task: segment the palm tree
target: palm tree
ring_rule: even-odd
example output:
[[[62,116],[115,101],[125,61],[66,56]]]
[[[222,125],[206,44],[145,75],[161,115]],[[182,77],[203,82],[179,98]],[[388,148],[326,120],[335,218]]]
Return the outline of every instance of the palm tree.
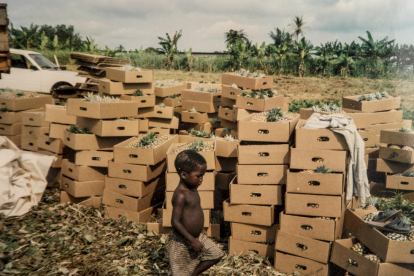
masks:
[[[236,40],[235,44],[234,45],[228,44],[229,49],[228,53],[231,57],[230,61],[229,59],[229,64],[232,68],[234,71],[234,69],[238,69],[242,67],[242,62],[253,55],[253,50],[250,44],[244,40]]]
[[[299,77],[302,77],[304,73],[305,69],[305,61],[310,59],[311,57],[311,50],[313,49],[313,45],[309,42],[311,41],[306,41],[304,37],[302,37],[302,38],[299,42],[295,42],[295,44],[292,51],[297,57],[299,61],[299,65],[298,70]]]
[[[330,64],[335,57],[335,50],[337,47],[337,41],[333,42],[327,42],[324,46],[321,42],[321,46],[319,46],[315,47],[315,50],[313,54],[318,57],[316,60],[318,66],[315,71],[322,70],[322,75],[324,76],[325,75],[327,66]]]
[[[242,29],[238,31],[236,30],[230,29],[229,32],[225,32],[225,38],[226,38],[225,42],[227,46],[228,49],[230,45],[231,46],[234,46],[237,40],[238,41],[244,41],[248,42],[248,37],[244,30]]]
[[[290,47],[289,48],[286,42],[282,45],[277,45],[277,46],[272,44],[268,45],[268,51],[275,59],[279,61],[279,68],[280,66],[279,72],[283,74],[284,72],[284,68],[283,64],[289,59],[292,53]]]
[[[343,77],[349,76],[350,72],[350,68],[352,65],[354,61],[352,58],[352,57],[347,56],[345,53],[341,53],[334,61],[335,64],[339,66],[340,70],[340,75]]]
[[[164,54],[167,58],[167,60],[164,65],[167,69],[173,68],[174,64],[173,60],[174,56],[174,55],[178,53],[177,47],[177,43],[180,38],[182,35],[182,30],[180,30],[177,34],[176,30],[172,40],[168,33],[166,33],[167,38],[157,37],[161,41],[157,44],[161,44],[161,48],[157,48],[158,52]]]
[[[309,27],[305,27],[303,26],[307,23],[303,21],[303,16],[299,17],[300,16],[295,16],[294,20],[293,18],[293,23],[288,25],[290,28],[292,36],[295,37],[297,42],[298,42],[300,34],[303,38],[305,34],[305,33],[303,29],[310,29]]]
[[[368,30],[367,33],[368,39],[365,39],[359,36],[358,38],[363,42],[360,48],[360,52],[359,54],[364,58],[373,59],[371,60],[376,61],[378,59],[388,59],[390,58],[392,54],[393,44],[395,40],[388,41],[388,36],[383,39],[379,41],[378,40],[374,42],[374,41],[371,34]]]
[[[292,39],[292,35],[288,32],[285,32],[285,30],[281,31],[279,28],[275,28],[276,32],[274,33],[271,31],[269,34],[270,38],[272,38],[274,42],[273,41],[273,45],[278,46],[282,46],[285,44],[288,46],[292,45],[293,41]]]

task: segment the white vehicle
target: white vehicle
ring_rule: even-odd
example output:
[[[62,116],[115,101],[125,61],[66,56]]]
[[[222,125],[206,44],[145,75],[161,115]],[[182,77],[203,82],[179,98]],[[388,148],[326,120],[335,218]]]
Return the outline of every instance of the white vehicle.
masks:
[[[77,76],[76,72],[65,71],[66,68],[57,66],[41,54],[33,51],[10,49],[11,56],[11,68],[9,74],[1,73],[0,84],[0,88],[8,88],[36,92],[49,93],[55,89],[62,86],[73,86],[77,83],[84,83],[86,78]]]

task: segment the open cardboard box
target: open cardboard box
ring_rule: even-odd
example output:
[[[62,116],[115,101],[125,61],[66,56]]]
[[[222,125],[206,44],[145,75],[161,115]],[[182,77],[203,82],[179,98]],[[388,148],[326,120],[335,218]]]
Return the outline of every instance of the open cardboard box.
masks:
[[[363,244],[366,246],[384,262],[403,263],[414,263],[414,249],[413,242],[409,241],[394,241],[389,239],[378,230],[365,223],[363,219],[364,216],[372,212],[366,210],[356,209],[347,209],[345,217],[345,229],[358,239]]]
[[[155,190],[147,194],[142,197],[138,198],[125,195],[106,189],[104,189],[103,193],[102,202],[103,204],[114,207],[129,210],[138,212],[144,210],[161,202],[163,202],[164,198],[164,194],[161,189]]]
[[[212,119],[217,117],[217,114],[215,113],[200,113],[198,112],[194,113],[190,112],[187,110],[183,110],[181,113],[181,121],[183,122],[199,124],[203,124],[211,121]]]
[[[222,97],[225,97],[231,99],[236,100],[238,95],[239,95],[243,92],[251,92],[251,89],[234,88],[229,85],[222,84]]]
[[[318,219],[314,217],[303,216],[289,215],[284,212],[280,213],[280,230],[285,232],[294,234],[319,240],[328,241],[333,241],[341,238],[342,234],[343,227],[344,221],[344,216],[330,220]]]
[[[227,98],[223,96],[222,95],[221,102],[221,106],[235,106],[236,102],[236,99]]]
[[[237,170],[237,157],[225,158],[227,157],[220,157],[216,156],[215,161],[215,171],[220,172],[233,172]]]
[[[131,148],[127,147],[131,142],[138,141],[146,135],[139,135],[141,136],[131,138],[114,146],[114,162],[119,163],[137,164],[144,165],[154,165],[160,162],[165,159],[166,154],[171,145],[178,142],[178,136],[176,135],[172,136],[167,140],[162,143],[162,144],[148,149],[144,148]]]
[[[1,112],[0,110],[0,124],[9,124],[9,125],[22,122],[22,112],[14,112],[10,111],[6,112]]]
[[[14,123],[16,124],[8,125],[4,124],[0,124],[0,135],[11,135],[9,136],[15,135],[22,134],[22,124],[20,123]]]
[[[387,147],[383,147],[381,146],[379,150],[379,158],[397,162],[409,164],[414,164],[414,151],[410,151],[401,149],[395,149]]]
[[[30,151],[37,152],[38,150],[37,142],[37,138],[33,138],[21,136],[21,149]]]
[[[174,116],[174,117],[170,119],[154,118],[150,118],[148,121],[148,127],[157,127],[173,129],[178,129],[179,127],[179,120],[178,118]],[[140,124],[142,125],[143,120],[140,120]],[[143,131],[148,131],[148,129],[146,130],[141,130],[140,128],[140,132]]]
[[[104,180],[79,181],[74,180],[62,175],[61,182],[61,189],[65,191],[69,194],[76,198],[83,197],[88,197],[93,196],[102,195],[104,190]]]
[[[148,95],[141,96],[125,95],[121,95],[120,99],[124,101],[131,101],[137,103],[137,107],[140,108],[145,108],[152,107],[155,105],[156,99],[155,94],[150,94]],[[138,113],[137,111],[136,115],[134,115],[135,117]]]
[[[345,172],[347,168],[347,151],[333,150],[309,149],[305,149],[291,148],[290,167],[292,169],[299,169],[303,170],[310,169],[315,170],[319,167],[324,165],[332,171],[335,172]]]
[[[75,153],[75,165],[87,166],[98,167],[104,167],[104,168],[108,167],[108,162],[112,160],[113,158],[113,153],[112,151],[90,150],[86,150],[84,151],[79,151]]]
[[[227,141],[223,139],[217,139],[216,141],[215,148],[216,156],[228,158],[237,157],[237,148],[239,144],[239,141],[235,140],[236,141]]]
[[[284,252],[306,258],[319,262],[326,264],[328,264],[330,255],[331,246],[331,242],[321,241],[302,236],[279,230],[278,229],[276,236],[276,243],[275,250]]]
[[[145,210],[138,212],[119,208],[107,206],[105,206],[105,217],[108,218],[118,219],[122,217],[126,217],[128,221],[129,220],[134,221],[138,224],[145,224],[149,219],[150,218],[154,208],[157,208],[153,206]]]
[[[366,130],[364,131],[360,131],[358,132],[363,140],[366,148],[370,148],[380,144],[380,137],[377,133],[373,131]]]
[[[36,139],[41,135],[49,132],[49,128],[45,127],[26,126],[22,125],[24,126],[21,126],[21,133],[23,137],[31,138]]]
[[[107,170],[99,168],[93,168],[88,166],[84,166],[74,165],[76,164],[71,162],[67,159],[63,159],[62,162],[62,175],[68,176],[69,178],[82,182],[86,181],[99,180],[104,180],[105,176],[106,173],[107,175]]]
[[[157,105],[163,103],[165,106],[170,107],[181,107],[182,103],[181,95],[180,97],[174,98],[162,98],[156,97],[156,103]],[[176,110],[173,111],[177,112]]]
[[[155,118],[168,119],[172,119],[174,116],[174,108],[172,107],[164,106],[166,107],[161,107],[157,105],[153,106],[154,107],[140,108],[138,110],[138,118]]]
[[[291,136],[295,129],[296,125],[299,120],[299,114],[290,121],[286,122],[254,122],[250,121],[254,114],[252,114],[243,118],[238,121],[238,136],[239,140],[244,141],[253,141],[272,142],[289,143]]]
[[[387,174],[386,177],[386,188],[389,189],[405,190],[414,191],[414,178],[412,177],[406,177],[398,175]]]
[[[200,200],[200,204],[202,209],[214,209],[214,192],[212,191],[199,191]],[[166,192],[166,209],[173,209],[172,202],[173,192]]]
[[[48,131],[50,139],[51,138],[60,139],[63,143],[65,131],[71,126],[62,124],[55,123],[51,123],[49,129],[46,128],[46,134]]]
[[[381,130],[380,135],[380,143],[393,144],[407,146],[414,147],[414,132],[407,133],[395,131],[387,130]]]
[[[8,99],[0,97],[0,108],[6,108],[10,111],[19,111],[33,109],[42,108],[47,104],[55,104],[54,100],[51,95],[40,94],[36,93],[31,93],[38,95],[35,97]]]
[[[343,173],[331,173],[327,174],[319,173],[300,173],[299,171],[291,170],[287,170],[287,192],[292,193],[308,194],[331,195],[340,195],[344,192],[345,176]]]
[[[22,124],[25,125],[29,126],[48,127],[50,123],[45,121],[45,110],[44,108],[40,108],[38,109],[29,110],[25,111],[22,111]]]
[[[222,84],[226,85],[230,85],[235,84],[239,87],[247,88],[250,89],[254,90],[265,89],[272,89],[273,85],[273,77],[271,76],[266,76],[263,78],[258,78],[246,77],[238,75],[234,73],[223,73],[222,76]]]
[[[287,165],[242,165],[238,164],[237,167],[238,180],[239,184],[268,184],[272,185],[281,184],[286,184],[286,172],[289,166]]]
[[[58,139],[50,138],[49,135],[45,134],[41,134],[38,138],[37,143],[38,148],[44,149],[54,153],[60,154],[64,153],[64,146],[62,142],[62,140]]]
[[[236,175],[236,173],[234,172],[229,172],[225,173],[221,172],[217,172],[215,176],[215,189],[221,191],[228,191],[229,189],[229,185]]]
[[[228,199],[223,202],[224,221],[235,222],[250,224],[268,226],[272,226],[275,221],[275,206],[246,205],[242,204],[230,204]]]
[[[203,177],[203,181],[201,185],[196,189],[199,191],[214,191],[215,189],[215,177],[216,173],[214,172],[206,172],[204,176]],[[171,192],[175,191],[175,190],[179,184],[180,180],[180,176],[175,172],[167,172],[165,175],[166,187],[166,191],[171,191]]]
[[[374,124],[369,127],[369,130],[377,133],[377,135],[380,135],[381,130],[397,130],[403,127],[407,128],[411,128],[412,126],[412,120],[403,120],[403,121],[388,123],[386,123]]]
[[[56,158],[56,160],[52,163],[51,168],[60,168],[62,167],[63,155],[52,152],[47,150],[42,150],[39,146],[39,151],[38,149],[37,154],[52,156]]]
[[[257,145],[238,145],[238,160],[239,164],[244,165],[253,164],[289,164],[289,160],[290,144],[265,144],[261,145],[259,144]]]
[[[237,176],[230,185],[230,200],[231,204],[241,204],[264,205],[283,205],[283,198],[282,185],[241,185],[237,184]]]
[[[21,145],[22,135],[20,134],[16,135],[11,135],[13,136],[5,135],[1,135],[7,138],[11,141],[18,147],[22,146]]]
[[[279,226],[278,224],[274,224],[271,226],[266,226],[254,225],[238,223],[231,223],[231,230],[232,238],[242,241],[255,242],[275,242],[276,232]]]
[[[335,195],[320,195],[302,194],[286,193],[285,198],[286,214],[310,216],[339,217],[343,216],[345,208],[345,194],[339,196]]]
[[[144,94],[153,94],[154,92],[154,86],[153,82],[143,83],[127,83],[112,81],[108,79],[100,79],[99,82],[99,94],[116,95],[133,94],[135,90],[139,89],[143,91]]]
[[[235,122],[237,121],[236,110],[232,107],[226,107],[220,106],[219,108],[218,117],[229,121]]]
[[[274,257],[274,246],[265,244],[258,243],[239,240],[236,239],[231,236],[228,241],[228,246],[229,256],[234,256],[247,255],[251,252],[254,252],[263,257],[272,258]]]
[[[115,81],[126,83],[149,83],[153,82],[153,70],[148,70],[142,69],[139,71],[125,71],[120,68],[122,67],[118,68],[106,68],[106,78]]]
[[[172,173],[177,171],[175,167],[175,160],[178,154],[173,153],[176,148],[180,146],[183,146],[187,143],[179,143],[173,142],[166,153],[167,157],[167,166],[168,172]],[[203,156],[205,159],[207,163],[207,171],[210,171],[215,170],[215,152],[213,151],[205,151],[203,152],[199,152],[199,154]],[[210,140],[204,140],[204,142],[213,143],[214,148],[216,146],[215,145],[214,141]],[[196,139],[194,140],[198,140],[200,139]],[[165,155],[164,153],[164,157],[165,159]]]
[[[138,112],[138,103],[134,101],[126,101],[122,100],[118,102],[101,103],[87,102],[83,99],[68,99],[67,108],[67,115],[73,115],[83,117],[98,119],[107,119],[123,117],[132,117],[137,116]]]
[[[123,195],[141,198],[150,193],[160,188],[164,187],[165,182],[163,177],[161,176],[147,182],[133,180],[129,180],[118,178],[114,178],[105,176],[105,190],[112,191]]]
[[[161,97],[163,98],[177,94],[181,94],[181,92],[183,89],[187,89],[187,84],[180,84],[182,85],[178,85],[167,87],[155,87],[155,94],[157,97]]]
[[[273,97],[269,98],[262,99],[258,98],[254,98],[246,97],[239,95],[236,100],[236,107],[238,108],[262,112],[270,110],[276,107],[283,107],[284,102],[284,98],[283,95],[274,95]]]
[[[350,238],[348,239],[342,239],[336,240],[333,244],[332,252],[331,257],[331,262],[339,266],[348,271],[354,275],[359,276],[377,276],[400,275],[414,275],[414,264],[402,264],[382,263],[378,264],[351,250],[352,246],[358,242],[354,239]],[[349,261],[353,261],[353,265],[351,265]]]
[[[62,106],[46,104],[45,107],[45,115],[44,120],[47,122],[59,124],[65,124],[67,125],[76,124],[76,116],[67,114],[67,110],[66,106]]]
[[[231,130],[230,132],[226,132],[224,128],[216,128],[214,131],[215,136],[221,137],[225,137],[227,135],[231,135]]]
[[[378,100],[372,101],[358,101],[359,96],[347,96],[342,98],[342,104],[343,108],[351,109],[366,112],[373,112],[390,110],[395,109],[399,109],[400,107],[400,97],[396,97]]]
[[[162,209],[162,226],[165,227],[172,227],[171,221],[172,217],[173,208],[171,207],[172,208]],[[210,227],[211,223],[210,224],[211,216],[211,210],[209,209],[203,209],[204,221],[204,227],[206,228]]]
[[[393,173],[402,173],[414,170],[414,164],[410,164],[392,161],[387,160],[383,159],[377,159],[376,167],[376,171],[380,172]]]
[[[182,100],[182,109],[185,110],[189,110],[193,108],[195,108],[198,112],[211,113],[217,113],[219,110],[219,106],[223,105],[219,102],[203,102],[187,100]]]
[[[103,120],[86,118],[78,117],[77,122],[78,126],[82,128],[86,128],[92,133],[102,137],[118,137],[137,136],[139,132],[139,124],[140,120],[136,119],[114,120]]]
[[[72,133],[66,130],[64,134],[63,144],[74,150],[100,150],[112,149],[116,145],[124,141],[129,137],[100,137],[93,134],[78,134]]]
[[[164,160],[155,165],[142,165],[119,163],[113,162],[109,162],[108,171],[108,177],[121,178],[131,180],[136,180],[140,181],[147,182],[157,177],[163,173],[166,169],[166,164],[165,160]]]
[[[276,250],[275,255],[274,263],[277,271],[282,271],[290,275],[296,273],[310,273],[305,275],[329,276],[329,268],[328,264],[325,264],[308,259],[277,251]]]
[[[181,92],[181,96],[182,100],[186,100],[200,102],[206,102],[210,103],[217,102],[221,102],[222,92],[215,92],[199,91],[187,89],[183,89]]]
[[[101,205],[102,199],[100,196],[96,196],[86,197],[76,198],[69,194],[65,191],[61,191],[60,198],[60,203],[71,203],[78,204],[84,206],[92,206],[96,208],[97,208]]]

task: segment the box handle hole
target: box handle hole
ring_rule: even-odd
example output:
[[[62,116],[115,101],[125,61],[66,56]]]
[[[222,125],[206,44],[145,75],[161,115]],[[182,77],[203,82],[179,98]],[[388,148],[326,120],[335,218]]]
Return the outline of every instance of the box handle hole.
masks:
[[[268,157],[269,155],[269,153],[267,152],[260,152],[258,153],[259,157]]]
[[[313,230],[313,227],[309,225],[301,225],[301,228],[305,230]]]
[[[69,170],[68,168],[69,172],[73,172],[73,169],[69,168]]]
[[[319,204],[313,203],[309,203],[308,202],[307,207],[315,208],[319,208]]]
[[[69,188],[69,184],[67,183],[65,183],[65,187],[68,188]]]
[[[261,193],[251,193],[250,196],[253,197],[261,197]]]
[[[403,182],[399,182],[403,185],[409,185],[409,182],[401,181]]]
[[[124,169],[123,172],[126,173],[131,174],[131,170],[128,170]]]
[[[6,105],[6,103],[2,102],[1,105]]]
[[[30,147],[31,146],[35,145],[33,143],[29,143]]]
[[[302,265],[296,264],[295,267],[297,269],[303,270],[307,270],[307,267]]]
[[[259,129],[258,132],[260,134],[268,134],[269,132],[269,130],[261,129]]]
[[[192,116],[190,116],[190,119],[196,119]]]
[[[146,103],[146,100],[142,100],[141,103]]]
[[[301,250],[306,250],[309,248],[307,246],[299,243],[296,243],[296,245],[297,247],[303,249]]]
[[[350,260],[349,258],[348,263],[352,266],[358,267],[358,263],[355,261],[351,259]]]
[[[87,111],[87,108],[83,107],[80,107],[80,110],[85,111]]]
[[[67,141],[70,141],[70,139],[71,138],[67,137]]]
[[[123,189],[127,189],[127,186],[122,184],[118,186],[120,187],[118,188]]]
[[[322,142],[328,142],[330,140],[329,137],[322,136],[324,137],[319,137],[318,136],[317,141]]]
[[[311,186],[320,186],[320,182],[316,181],[308,181],[308,184]]]
[[[29,118],[29,121],[34,121],[34,119],[33,118]]]
[[[259,254],[257,250],[249,250],[249,252],[254,252],[255,254]]]
[[[253,103],[251,102],[247,102],[247,105],[253,105]]]
[[[122,204],[124,203],[123,200],[120,199],[116,199],[116,202]]]
[[[134,154],[130,154],[129,157],[132,158],[138,158],[138,155]]]
[[[225,113],[226,116],[230,116],[230,114],[229,113]]]
[[[157,111],[157,114],[162,114],[162,111]]]
[[[410,254],[414,254],[414,250],[412,250],[411,249]]]
[[[257,176],[260,177],[267,177],[268,175],[268,173],[257,173]]]
[[[33,131],[29,131],[29,134],[33,134]]]
[[[350,103],[349,105],[352,107],[354,107],[354,104]]]
[[[92,157],[92,160],[95,161],[99,161],[102,159],[99,157]]]
[[[261,235],[262,234],[261,231],[256,230],[252,230],[251,233],[251,235]]]
[[[393,152],[389,155],[392,157],[397,157],[398,155],[398,153],[394,152]]]
[[[314,157],[313,159],[312,157],[312,162],[324,162],[324,159],[319,157]]]
[[[50,142],[48,141],[45,142],[46,145],[50,145]]]
[[[268,82],[263,82],[263,85],[266,85],[267,83]]]
[[[136,78],[143,78],[143,76],[141,75],[137,75]]]
[[[117,127],[118,130],[125,130],[125,127]]]
[[[245,216],[250,216],[253,214],[250,212],[242,212],[242,215]]]
[[[363,138],[363,141],[366,141],[364,142],[368,141],[368,138]]]
[[[234,92],[230,92],[230,95],[235,95],[235,93]]]
[[[5,128],[1,127],[0,130],[5,130]]]

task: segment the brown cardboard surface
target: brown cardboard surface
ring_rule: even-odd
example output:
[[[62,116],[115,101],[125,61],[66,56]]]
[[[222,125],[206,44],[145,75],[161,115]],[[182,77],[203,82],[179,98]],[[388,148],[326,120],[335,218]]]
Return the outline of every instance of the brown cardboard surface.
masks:
[[[181,121],[183,122],[199,124],[203,124],[211,121],[212,119],[217,117],[217,114],[215,113],[192,113],[186,110],[183,110],[181,113]]]
[[[242,97],[244,96],[238,95],[236,101],[236,107],[249,110],[262,112],[267,111],[275,107],[283,107],[284,99],[283,95],[276,95],[271,98],[262,99],[258,98]]]
[[[181,96],[182,100],[196,101],[199,102],[206,102],[210,103],[215,102],[221,102],[221,100],[222,92],[209,92],[197,91],[189,89],[183,89],[181,92]]]
[[[156,99],[155,94],[151,94],[149,95],[139,96],[125,95],[121,95],[120,99],[126,101],[130,101],[138,103],[138,108],[144,108],[151,107],[155,105],[155,101]],[[136,115],[138,114],[137,112]]]
[[[136,223],[141,224],[145,224],[151,216],[154,207],[151,207],[145,210],[138,212],[133,211],[114,207],[106,206],[105,209],[105,217],[114,218],[114,219],[118,219],[124,216],[129,220],[135,221]]]
[[[237,130],[238,128],[238,124],[235,122],[230,121],[223,119],[221,119],[220,122],[220,126],[224,128],[228,128],[232,130]]]
[[[277,271],[282,271],[290,275],[294,273],[302,273],[299,275],[310,275],[325,276],[329,276],[329,269],[328,265],[305,258],[300,257],[276,251],[275,256],[275,267]]]
[[[194,107],[198,112],[213,113],[217,113],[219,110],[219,106],[221,106],[221,103],[219,102],[202,102],[186,100],[182,100],[182,109],[185,110],[189,110],[193,108]]]
[[[92,133],[102,137],[116,137],[137,136],[139,133],[139,124],[140,120],[136,119],[118,120],[103,120],[87,118],[78,117],[77,122],[78,126],[82,128],[86,128]]]
[[[414,169],[414,164],[409,164],[381,159],[377,159],[376,168],[377,172],[397,173],[403,173],[409,171],[413,171]]]
[[[22,112],[14,112],[11,111],[7,112],[0,112],[0,124],[10,124],[21,123],[22,121]]]
[[[413,164],[414,162],[414,151],[409,151],[400,149],[396,149],[385,147],[380,147],[379,152],[379,158],[402,163]]]
[[[84,166],[74,165],[76,164],[71,162],[67,159],[63,159],[62,162],[62,175],[68,176],[69,178],[82,182],[86,181],[99,180],[103,180],[107,171],[107,170],[99,168],[93,168],[88,166]]]
[[[236,100],[234,99],[229,98],[222,96],[221,101],[221,106],[234,106],[236,104]]]
[[[235,122],[237,121],[236,114],[236,110],[234,109],[229,109],[229,107],[225,107],[221,106],[219,108],[218,117],[229,121]]]
[[[343,214],[345,208],[345,204],[344,195],[340,196],[335,196],[302,194],[286,193],[285,198],[286,210],[286,214],[312,216],[341,217]]]
[[[49,128],[48,127],[44,127],[26,126],[21,126],[22,133],[21,131],[21,133],[23,137],[31,138],[36,139],[41,135],[49,132]]]
[[[332,173],[328,174],[316,173],[308,174],[310,173],[302,173],[291,170],[288,170],[287,175],[287,192],[293,193],[308,194],[333,195],[341,195],[344,191],[345,178],[344,174],[340,173]]]
[[[204,176],[203,177],[203,181],[201,185],[196,189],[199,191],[214,191],[215,189],[215,172],[206,172]],[[180,181],[180,178],[177,172],[168,172],[165,174],[166,186],[166,191],[175,191]]]
[[[40,108],[38,109],[28,110],[22,112],[22,124],[25,125],[29,126],[48,127],[49,123],[45,121],[45,110],[44,108]]]
[[[108,171],[108,176],[110,177],[121,178],[131,180],[136,180],[140,181],[147,182],[156,177],[160,175],[165,171],[166,167],[166,161],[162,161],[155,165],[140,165],[119,163],[113,162],[109,162]]]
[[[259,78],[245,77],[231,73],[223,73],[222,76],[222,84],[229,85],[236,84],[237,86],[254,90],[265,89],[271,89],[273,86],[273,77],[271,76],[266,76],[263,78]]]
[[[378,158],[379,156],[379,147],[373,147],[371,148],[365,148],[365,154],[369,156],[370,159],[374,158]]]
[[[215,171],[220,172],[232,172],[236,171],[237,167],[237,158],[233,158],[217,157],[215,159]]]
[[[250,93],[251,89],[246,89],[234,88],[229,85],[222,84],[222,97],[225,97],[231,99],[236,100],[238,95],[245,91]]]
[[[297,235],[279,230],[276,235],[276,244],[275,248],[276,250],[306,258],[326,264],[329,262],[329,258],[331,246],[330,242],[321,241]]]
[[[238,130],[239,140],[246,141],[278,142],[283,143],[288,143],[297,123],[299,120],[299,114],[295,118],[288,122],[283,123],[273,122],[251,122],[250,120],[253,114],[243,118],[238,121]]]
[[[147,119],[140,119],[139,128],[139,132],[147,132],[149,129],[149,120]],[[162,119],[156,119],[157,120],[164,120]],[[154,119],[152,119],[152,120],[156,120]]]
[[[161,107],[157,105],[156,105],[152,107],[140,108],[138,110],[138,118],[153,118],[172,119],[174,116],[174,108],[172,107],[164,106],[166,107]]]
[[[413,246],[411,241],[393,241],[389,239],[376,229],[365,223],[362,219],[364,216],[370,213],[365,210],[356,209],[354,210],[347,209],[345,217],[345,229],[357,238],[360,242],[366,246],[382,260],[385,262],[402,263],[414,263],[414,254],[412,254]]]
[[[170,135],[171,133],[171,129],[157,128],[149,128],[148,133],[152,132],[158,135]]]
[[[160,145],[149,149],[141,148],[129,148],[127,147],[129,144],[142,138],[145,135],[139,135],[141,136],[131,138],[114,146],[114,162],[121,163],[135,164],[148,165],[154,165],[160,162],[165,159],[166,154],[171,145],[178,142],[178,135],[171,136],[171,138]]]
[[[228,200],[223,202],[224,217],[224,221],[244,223],[258,225],[269,226],[273,225],[275,218],[275,206],[246,205],[230,204]]]
[[[41,108],[45,106],[45,104],[55,104],[54,100],[51,95],[39,94],[37,95],[42,95],[38,97],[10,99],[0,98],[0,108],[6,108],[10,111],[17,111]]]
[[[22,135],[20,134],[11,136],[7,135],[2,135],[12,141],[17,147],[20,147],[21,145]]]
[[[163,201],[163,191],[158,191],[160,190],[153,191],[146,195],[140,198],[137,198],[125,195],[106,189],[104,189],[103,193],[102,202],[103,204],[114,207],[134,211],[142,211]]]
[[[75,165],[89,166],[96,167],[108,167],[108,162],[112,160],[113,158],[113,152],[111,151],[101,151],[93,150],[87,151],[89,150],[85,151],[79,151],[75,153]]]
[[[172,227],[171,223],[172,215],[173,208],[172,207],[168,209],[162,209],[162,226],[165,227]],[[203,210],[204,218],[204,227],[210,227],[211,223],[210,224],[211,214],[211,210],[207,209],[205,209]]]
[[[232,141],[220,140],[216,140],[216,144],[215,148],[216,156],[221,157],[229,158],[233,157],[237,157],[237,148],[239,144],[239,141]]]
[[[107,119],[123,117],[132,117],[137,116],[138,112],[138,103],[134,101],[123,101],[111,103],[97,103],[87,102],[82,99],[68,99],[67,106],[67,115],[73,115],[83,117],[99,119]]]
[[[380,139],[379,135],[376,134],[376,132],[367,130],[368,131],[360,131],[358,132],[363,140],[366,148],[370,148],[380,144]]]
[[[294,234],[319,240],[328,241],[333,241],[341,238],[344,220],[344,216],[343,216],[334,220],[329,220],[317,219],[314,217],[299,216],[293,215],[287,215],[284,211],[280,215],[280,230],[285,232]]]
[[[174,116],[172,119],[166,119],[154,118],[150,118],[148,121],[148,126],[151,127],[157,127],[174,129],[178,129],[179,127],[179,120],[178,118]],[[142,120],[140,122],[142,125]]]
[[[414,178],[412,177],[406,177],[397,175],[393,175],[387,174],[386,179],[386,188],[389,189],[407,190],[414,191]]]
[[[148,182],[145,182],[133,180],[129,180],[118,178],[114,178],[105,176],[105,189],[111,191],[127,196],[138,197],[140,198],[164,186],[165,182],[163,177],[158,177]]]
[[[22,124],[20,123],[14,123],[16,124],[8,125],[4,124],[0,124],[0,135],[17,135],[22,134]]]
[[[230,237],[228,241],[229,245],[228,244],[229,250],[229,256],[232,256],[247,255],[251,252],[254,252],[263,257],[273,258],[274,256],[274,249],[272,245],[269,245],[252,242],[243,241],[234,239],[233,237]]]
[[[288,168],[288,165],[237,165],[237,169],[238,179],[239,184],[273,184],[271,185],[280,184],[286,184],[286,172]]]
[[[343,109],[347,116],[352,117],[358,129],[364,128],[368,128],[371,124],[383,124],[388,123],[401,122],[403,114],[402,110],[396,110],[384,111],[369,113],[363,113],[363,112],[351,109],[343,108]]]
[[[58,139],[51,138],[46,134],[40,134],[37,140],[37,144],[38,148],[44,149],[50,151],[54,153],[62,154],[64,151],[64,146],[62,142],[62,140]]]
[[[70,203],[79,204],[83,206],[93,206],[97,208],[101,205],[102,198],[98,196],[86,197],[76,198],[72,196],[66,192],[65,191],[61,191],[60,198],[60,203]]]
[[[152,82],[144,83],[124,83],[120,82],[112,81],[108,79],[100,79],[99,82],[99,94],[116,95],[133,94],[135,90],[139,89],[143,91],[144,94],[153,94],[154,92],[154,85]]]
[[[104,180],[99,180],[85,181],[81,182],[74,180],[62,175],[61,182],[61,189],[65,191],[69,194],[77,198],[80,197],[87,197],[91,196],[102,195],[104,190]]]
[[[214,131],[215,136],[221,137],[225,137],[227,135],[231,135],[231,132],[226,132],[225,133],[224,128],[216,128]]]
[[[181,92],[183,89],[187,89],[187,84],[181,84],[183,85],[178,85],[167,87],[155,87],[155,95],[158,97],[165,97],[177,94],[181,94]]]
[[[238,161],[240,165],[249,164],[289,164],[289,160],[290,144],[270,144],[266,145],[238,145]]]
[[[179,138],[179,143],[190,143],[195,141],[196,140],[202,140],[206,142],[210,142],[214,143],[215,140],[214,140],[210,138],[205,138],[189,136],[188,133],[188,131],[184,131],[188,134],[184,134],[186,135],[180,133]]]
[[[178,146],[182,146],[186,144],[187,143],[178,143],[174,141],[169,147],[167,151],[166,150],[167,162],[167,168],[168,172],[172,173],[173,172],[177,172],[176,168],[175,167],[175,160],[178,154],[174,154],[173,152]],[[199,154],[203,156],[205,159],[207,163],[207,171],[215,170],[216,167],[215,162],[215,155],[214,151],[207,151],[203,152],[199,152]],[[194,139],[197,140],[199,139]]]
[[[344,109],[345,108],[357,110],[367,112],[372,112],[389,110],[396,109],[400,108],[400,97],[397,97],[379,100],[373,101],[358,101],[359,96],[346,96],[348,97],[343,97],[342,101],[342,105]]]
[[[390,123],[386,123],[374,124],[369,127],[369,131],[370,130],[378,133],[376,134],[379,135],[381,130],[396,130],[402,128],[402,127],[411,128],[411,120],[402,120],[404,121]]]
[[[295,131],[295,147],[299,149],[303,148],[306,149],[310,148],[313,149],[338,150],[345,150],[349,148],[343,135],[336,133],[329,129],[306,129],[301,127],[307,122],[301,119],[297,125]]]
[[[227,173],[217,172],[215,178],[215,186],[216,190],[222,190],[220,191],[227,190],[225,191],[229,190],[229,186],[231,181],[233,180],[236,175],[236,173],[234,172]]]
[[[414,134],[413,132],[409,133],[400,132],[396,131],[385,130],[381,130],[380,135],[380,143],[393,144],[407,146],[414,147]]]
[[[182,103],[182,101],[181,97],[173,98],[174,99],[168,98],[162,98],[156,97],[156,103],[157,105],[163,103],[165,106],[170,107],[181,107]],[[177,112],[176,109],[175,112]]]
[[[39,146],[39,150],[36,152],[39,154],[51,156],[53,156],[57,159],[52,163],[51,168],[61,168],[62,166],[63,155],[59,154],[46,150],[41,150]]]
[[[275,242],[276,232],[279,226],[277,223],[271,226],[263,226],[246,224],[236,223],[231,223],[231,230],[232,238],[243,241],[256,242]]]
[[[100,137],[93,134],[76,134],[65,131],[64,135],[63,144],[75,150],[103,150],[112,149],[116,145],[126,140],[129,137]]]
[[[200,200],[201,208],[204,209],[214,209],[214,192],[212,191],[199,191]],[[166,192],[166,209],[171,209],[173,208],[172,203],[173,192]]]
[[[49,137],[52,138],[59,139],[63,141],[65,132],[70,126],[68,125],[53,123],[51,123],[48,131],[49,133]]]
[[[264,205],[282,205],[283,203],[282,196],[283,198],[282,185],[244,185],[230,184],[230,200],[231,204],[241,204]]]
[[[45,115],[44,120],[47,122],[53,123],[70,125],[72,124],[76,124],[76,116],[71,115],[67,115],[67,110],[65,106],[61,106],[55,105],[46,104],[45,107]]]
[[[115,81],[126,83],[151,83],[153,80],[153,72],[154,71],[150,70],[141,69],[141,71],[124,71],[119,68],[106,68],[106,78]]]
[[[324,165],[332,171],[335,172],[346,172],[347,155],[347,151],[332,150],[310,149],[303,149],[291,148],[290,168],[295,169],[310,169],[315,170],[319,167]],[[317,158],[320,158],[324,161],[320,162]]]
[[[21,147],[23,150],[27,150],[36,152],[38,149],[37,142],[37,138],[32,138],[21,136]]]

